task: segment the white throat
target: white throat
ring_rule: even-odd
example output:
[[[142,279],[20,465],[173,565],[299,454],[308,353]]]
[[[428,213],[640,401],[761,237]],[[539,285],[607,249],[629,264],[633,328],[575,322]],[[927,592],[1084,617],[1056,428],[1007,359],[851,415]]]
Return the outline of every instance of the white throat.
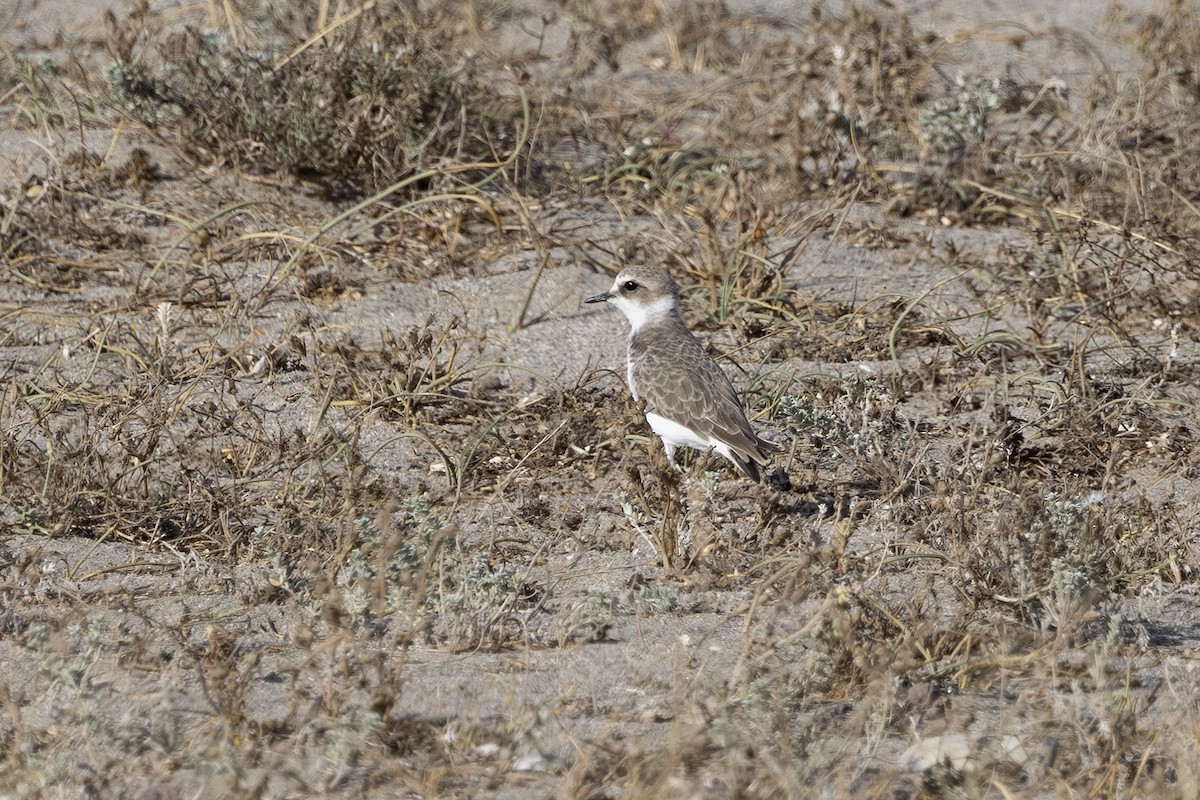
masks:
[[[644,326],[672,316],[678,316],[678,305],[673,297],[666,296],[645,305],[632,302],[622,298],[614,298],[614,302],[629,320],[631,327],[631,335],[635,334]]]

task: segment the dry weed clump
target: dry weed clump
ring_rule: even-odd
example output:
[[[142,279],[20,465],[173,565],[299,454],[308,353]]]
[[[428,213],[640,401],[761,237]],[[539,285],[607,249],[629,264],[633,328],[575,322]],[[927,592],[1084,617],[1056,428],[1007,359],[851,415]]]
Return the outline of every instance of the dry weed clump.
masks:
[[[464,322],[456,317],[440,322],[430,315],[423,325],[411,326],[401,331],[383,330],[377,344],[363,345],[350,336],[318,343],[314,353],[314,379],[328,390],[332,399],[342,405],[382,409],[386,418],[401,420],[408,426],[437,425],[472,418],[489,404],[486,399],[470,392],[468,387],[482,370],[477,361],[480,338],[477,333],[468,331]]]
[[[135,394],[119,400],[79,389],[41,387],[41,396],[7,396],[2,413],[7,422],[0,481],[15,500],[13,506],[24,528],[51,536],[80,535],[122,540],[141,545],[182,547],[222,557],[282,546],[293,536],[286,549],[328,539],[340,506],[322,504],[318,498],[352,498],[370,494],[361,474],[337,457],[347,442],[336,433],[296,437],[252,415],[242,417],[240,402],[204,381],[177,383],[157,378]],[[254,533],[260,530],[276,531],[278,538],[269,544]],[[199,407],[187,406],[195,398]]]
[[[381,5],[312,40],[281,38],[283,30],[264,33],[254,45],[229,31],[187,29],[170,35],[153,53],[122,39],[120,27],[111,34],[119,59],[105,74],[110,95],[117,106],[193,159],[205,164],[226,163],[243,172],[281,174],[318,183],[333,197],[367,196],[420,172],[458,163],[491,160],[512,143],[515,104],[507,104],[456,39],[438,10],[420,14],[409,8],[385,15]],[[136,18],[123,24],[135,27],[144,23]]]
[[[94,116],[97,107],[96,98],[88,85],[89,75],[72,53],[67,59],[58,60],[44,55],[37,59],[32,59],[9,45],[0,44],[0,89],[6,101],[0,112],[0,122],[15,129],[33,130],[48,135],[56,130],[80,124]],[[12,17],[20,13],[19,6],[12,6]],[[2,23],[7,29],[11,24],[11,17]]]
[[[774,229],[780,210],[800,193],[841,205],[849,188],[857,199],[876,199],[893,212],[942,224],[1015,226],[1098,244],[1123,257],[1151,261],[1161,271],[1184,274],[1198,215],[1187,199],[1192,175],[1195,92],[1189,91],[1189,48],[1195,40],[1196,16],[1176,2],[1144,20],[1138,42],[1146,56],[1147,77],[1118,82],[1099,65],[1100,78],[1072,96],[1060,82],[1039,83],[1016,72],[1004,76],[973,74],[955,61],[956,44],[913,30],[903,13],[851,8],[842,17],[819,10],[805,27],[788,35],[768,17],[740,18],[714,3],[648,23],[663,29],[667,44],[694,40],[671,26],[755,34],[754,42],[739,53],[736,83],[718,69],[697,70],[692,84],[672,80],[721,49],[700,47],[687,58],[668,57],[654,66],[664,74],[662,98],[671,100],[670,112],[625,107],[610,125],[580,128],[552,97],[544,100],[549,114],[558,113],[565,133],[593,142],[598,158],[572,168],[585,191],[597,191],[639,213],[677,207],[700,219],[745,226],[743,231],[720,230],[725,241],[741,243],[743,233]]]
[[[903,138],[924,98],[934,57],[929,47],[933,37],[917,37],[902,16],[885,19],[856,7],[843,18],[816,9],[809,24],[794,32],[768,17],[737,17],[719,3],[704,3],[664,22],[669,51],[683,55],[666,59],[661,68],[667,73],[695,70],[704,85],[672,103],[671,114],[654,116],[635,138],[615,143],[609,152],[626,154],[639,168],[600,172],[607,178],[598,185],[612,187],[611,175],[639,175],[639,195],[646,196],[645,188],[676,187],[674,194],[654,193],[666,202],[689,202],[694,187],[734,183],[742,173],[756,183],[766,183],[778,203],[801,187],[809,194],[827,195],[861,179],[862,156],[885,147],[890,156],[903,152]],[[735,55],[721,64],[724,69],[702,69],[724,48],[711,46],[714,38],[745,36],[752,40],[732,50]],[[672,180],[652,179],[659,175],[672,175]],[[726,77],[736,69],[737,81]],[[690,53],[680,45],[691,42]],[[687,165],[686,173],[674,165]]]
[[[97,282],[117,284],[128,262],[138,262],[152,239],[152,231],[169,217],[151,206],[143,206],[138,214],[114,198],[136,202],[141,189],[158,179],[157,166],[142,150],[134,150],[126,161],[115,166],[101,164],[95,155],[78,149],[62,159],[60,176],[32,176],[22,188],[22,196],[16,197],[0,213],[0,252],[4,257],[0,281],[27,290],[56,293],[74,291]]]

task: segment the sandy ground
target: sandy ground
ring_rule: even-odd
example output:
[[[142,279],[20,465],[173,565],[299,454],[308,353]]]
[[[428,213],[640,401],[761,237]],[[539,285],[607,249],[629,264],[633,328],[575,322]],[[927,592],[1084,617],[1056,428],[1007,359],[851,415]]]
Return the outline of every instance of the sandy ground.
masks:
[[[411,637],[404,626],[318,610],[335,590],[322,583],[330,552],[273,560],[270,538],[244,544],[233,562],[170,541],[145,545],[55,530],[53,518],[31,526],[20,498],[5,497],[1,524],[0,739],[17,778],[0,781],[8,797],[447,797],[760,796],[727,776],[766,755],[721,746],[739,739],[720,707],[751,705],[756,678],[787,674],[801,695],[811,667],[807,624],[837,593],[815,592],[781,609],[743,577],[778,555],[754,542],[755,522],[766,514],[764,492],[723,471],[693,533],[733,542],[734,556],[682,577],[665,573],[653,546],[654,517],[629,506],[628,464],[646,465],[648,446],[622,386],[625,318],[580,302],[610,285],[608,248],[633,239],[670,237],[658,219],[624,217],[602,202],[534,209],[545,229],[583,231],[576,246],[552,245],[544,272],[534,249],[498,241],[484,267],[403,283],[385,265],[362,263],[346,275],[354,290],[319,300],[281,291],[244,326],[213,307],[178,303],[169,345],[183,359],[217,337],[236,353],[237,369],[190,386],[181,408],[233,402],[271,431],[348,431],[378,485],[423,497],[465,546],[488,542],[501,559],[510,552],[532,591],[501,648],[472,641],[464,613],[447,639]],[[378,349],[384,331],[458,322],[471,335],[460,356],[483,389],[533,411],[504,418],[523,450],[488,443],[491,480],[456,497],[436,449],[379,409],[324,402],[309,371],[254,372],[255,361],[296,335],[303,318],[310,348],[343,340]],[[1046,719],[1103,719],[1099,694],[1024,678],[1014,660],[1012,675],[883,729],[869,744],[827,737],[794,746],[815,764],[859,758],[858,777],[897,772],[914,777],[941,755],[959,768],[1000,746],[1018,769],[1050,771],[1057,740]],[[886,241],[855,240],[827,227],[808,235],[785,283],[810,303],[864,305],[921,296],[929,313],[959,319],[977,307],[935,251],[999,252],[1029,241],[1022,231],[945,226],[860,204],[845,209],[844,222]],[[957,1],[889,4],[940,40],[963,70],[1071,89],[1103,64],[1117,76],[1135,59],[1106,3]],[[11,279],[0,283],[0,360],[8,383],[50,368],[63,381],[97,374],[86,343],[105,318],[152,332],[161,299],[134,290],[153,263],[93,274],[69,291],[49,292]],[[1195,723],[1198,597],[1186,574],[1176,586],[1154,583],[1107,606],[1103,622],[1116,628],[1110,646],[1137,639],[1142,654],[1101,658],[1082,640],[1061,653],[1072,674],[1125,674],[1146,704],[1178,710],[1162,729]],[[186,216],[194,193],[268,203],[279,193],[305,191],[225,174],[198,178],[170,151],[134,127],[32,132],[9,117],[0,137],[0,192],[12,198],[83,146],[119,165],[135,147],[147,149],[170,178],[155,200]],[[764,434],[787,447],[780,463],[796,488],[784,498],[787,557],[837,540],[840,521],[813,510],[838,490],[844,464],[828,461],[778,419],[763,419]],[[34,60],[72,51],[104,64],[104,10],[125,5],[30,0],[0,11],[5,47]],[[1120,504],[1135,496],[1173,503],[1172,530],[1195,531],[1197,476],[1147,467],[1103,502]],[[625,47],[620,72],[597,74],[585,89],[652,96],[664,42],[651,36]],[[806,378],[872,376],[924,364],[933,349],[910,348],[895,361],[885,351],[840,362],[794,355],[786,366]],[[768,340],[746,344],[736,327],[709,328],[702,334],[717,352],[738,351],[726,367],[741,388],[780,367]],[[866,559],[913,536],[911,524],[876,507],[850,552]],[[640,795],[604,787],[640,756],[661,751],[673,777]],[[955,444],[936,432],[954,418],[933,396],[915,396],[900,409],[934,449]],[[226,271],[228,296],[247,300],[273,282],[277,264],[263,258]],[[522,4],[503,30],[514,53],[530,47],[539,14],[555,14],[559,4]],[[544,436],[563,454],[588,453],[587,462],[536,475],[522,465]],[[809,18],[808,4],[729,2],[732,13],[779,17],[799,31]],[[951,607],[961,599],[919,568],[886,578],[898,608],[923,580]],[[597,404],[594,427],[576,427],[555,398],[582,385]],[[795,776],[791,796],[851,796],[861,785],[843,775],[823,788],[818,775]],[[210,439],[185,469],[212,470],[227,446],[248,457],[232,420],[230,440]],[[863,697],[845,697],[803,711],[814,721],[868,714]],[[563,14],[540,37],[548,61],[568,44],[570,22]],[[108,425],[112,408],[60,409],[63,431],[90,415]],[[272,528],[274,519],[230,519],[231,535]],[[454,422],[439,443],[470,440],[480,427]],[[379,710],[386,707],[391,750],[376,743]],[[684,298],[688,320],[699,321],[702,297]],[[0,423],[8,436],[30,421],[15,414]],[[706,729],[705,758],[683,754]],[[598,616],[587,603],[604,592],[609,612]],[[1181,362],[1197,357],[1193,342],[1176,348]],[[920,247],[889,246],[888,237],[918,239]],[[169,3],[153,4],[162,13],[195,11]],[[779,253],[801,242],[799,236],[774,242]],[[510,324],[530,295],[525,325]],[[853,502],[886,504],[896,499],[861,496]],[[1070,341],[1066,323],[1048,338]],[[147,229],[153,243],[172,232]],[[386,512],[365,502],[363,516]],[[1152,4],[1124,3],[1129,14]],[[326,541],[349,541],[341,529]]]

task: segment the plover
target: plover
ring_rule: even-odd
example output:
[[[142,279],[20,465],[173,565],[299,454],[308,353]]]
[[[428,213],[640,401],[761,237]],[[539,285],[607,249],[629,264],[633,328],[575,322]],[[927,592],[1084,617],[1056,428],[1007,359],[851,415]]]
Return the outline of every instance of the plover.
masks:
[[[679,287],[666,271],[656,266],[636,266],[622,270],[609,291],[587,299],[586,303],[611,302],[624,313],[632,325],[627,350],[627,382],[635,400],[645,400],[645,416],[651,428],[662,440],[667,457],[672,466],[675,447],[684,445],[701,450],[713,448],[755,482],[760,481],[758,465],[767,463],[770,454],[779,450],[755,434],[728,378],[680,319]]]

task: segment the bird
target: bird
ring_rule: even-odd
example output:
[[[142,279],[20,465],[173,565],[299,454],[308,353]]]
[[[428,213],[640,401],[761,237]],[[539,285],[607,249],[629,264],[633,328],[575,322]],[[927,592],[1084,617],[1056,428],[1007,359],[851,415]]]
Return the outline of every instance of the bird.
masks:
[[[780,449],[756,435],[728,377],[683,322],[680,313],[679,286],[665,269],[652,265],[637,265],[621,270],[609,291],[585,299],[586,304],[609,302],[625,314],[631,326],[627,349],[627,383],[635,401],[645,401],[645,417],[653,432],[660,437],[669,463],[674,467],[674,451],[680,445],[702,450],[713,449],[755,482],[761,482],[759,467],[768,463],[770,455]]]

